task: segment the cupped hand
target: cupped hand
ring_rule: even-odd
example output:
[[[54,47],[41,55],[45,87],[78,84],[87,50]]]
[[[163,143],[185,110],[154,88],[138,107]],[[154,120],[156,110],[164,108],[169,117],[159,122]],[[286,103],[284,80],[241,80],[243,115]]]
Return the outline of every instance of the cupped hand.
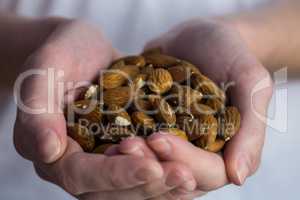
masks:
[[[266,123],[264,119],[272,93],[272,81],[268,72],[250,51],[245,44],[239,33],[233,26],[223,22],[217,21],[201,20],[197,19],[182,24],[149,43],[145,48],[161,47],[164,53],[183,59],[190,61],[199,67],[200,71],[218,83],[235,83],[228,89],[229,101],[240,110],[242,120],[240,129],[235,137],[226,145],[223,157],[217,154],[206,152],[194,146],[171,135],[159,133],[153,135],[148,138],[148,144],[161,161],[175,161],[183,163],[190,168],[197,182],[197,188],[200,194],[219,188],[229,183],[233,183],[237,185],[241,185],[245,182],[246,178],[252,175],[259,167],[265,136]],[[185,196],[190,197],[200,195],[195,193]]]
[[[136,152],[130,152],[126,155],[110,156],[84,153],[79,145],[67,136],[65,119],[61,107],[64,94],[69,93],[69,88],[65,86],[61,94],[61,83],[87,81],[91,82],[99,75],[99,71],[107,66],[117,57],[117,53],[97,28],[83,22],[66,20],[59,24],[42,45],[28,60],[24,66],[24,73],[19,75],[26,78],[20,87],[21,91],[15,90],[18,100],[18,108],[14,131],[14,141],[17,151],[25,158],[33,161],[36,171],[42,178],[58,185],[71,194],[81,199],[89,200],[96,199],[146,199],[162,195],[177,187],[181,186],[189,191],[194,189],[195,181],[190,171],[182,164],[171,161],[160,163],[155,159],[150,150],[145,149],[145,155],[136,154]],[[50,71],[55,73],[54,77],[49,76]],[[31,72],[36,75],[25,77]],[[24,105],[32,109],[24,109]]]

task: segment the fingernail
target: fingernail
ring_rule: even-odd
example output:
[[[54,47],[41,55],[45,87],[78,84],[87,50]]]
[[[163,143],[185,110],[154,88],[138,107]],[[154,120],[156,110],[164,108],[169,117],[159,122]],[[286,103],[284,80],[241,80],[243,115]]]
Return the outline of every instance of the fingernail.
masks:
[[[244,184],[247,177],[248,177],[250,170],[249,172],[248,161],[243,157],[241,158],[240,158],[238,163],[237,170],[237,177],[240,185],[243,185]]]
[[[165,139],[164,138],[160,138],[158,139],[154,139],[149,141],[149,143],[154,150],[160,153],[162,153],[167,154],[171,152],[171,146],[169,142]]]
[[[37,141],[41,144],[37,144],[38,146],[38,152],[36,153],[40,154],[41,158],[41,160],[45,162],[46,163],[50,163],[55,161],[60,153],[61,149],[61,144],[59,139],[57,135],[53,130],[49,129],[39,133]]]

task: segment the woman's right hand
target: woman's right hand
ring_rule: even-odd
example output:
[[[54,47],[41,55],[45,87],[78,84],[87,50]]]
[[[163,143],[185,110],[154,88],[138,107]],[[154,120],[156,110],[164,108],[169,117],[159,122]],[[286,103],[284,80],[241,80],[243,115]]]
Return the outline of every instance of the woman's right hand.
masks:
[[[14,141],[17,151],[25,158],[32,161],[39,176],[46,180],[58,185],[71,194],[80,199],[89,200],[98,199],[147,199],[163,195],[179,187],[188,190],[194,190],[196,183],[189,169],[178,162],[166,162],[160,163],[148,148],[137,148],[125,155],[108,156],[84,153],[81,147],[73,140],[67,136],[65,119],[61,111],[57,84],[70,82],[91,81],[99,74],[99,70],[103,69],[118,57],[116,52],[98,29],[88,24],[79,21],[63,20],[50,35],[44,43],[28,60],[24,66],[24,72],[33,69],[45,74],[49,68],[53,68],[54,72],[62,71],[65,76],[55,77],[53,88],[48,84],[49,79],[44,75],[28,77],[21,86],[22,91],[15,91],[25,105],[31,108],[48,108],[45,112],[35,114],[26,112],[19,104],[14,130]],[[52,89],[54,93],[49,96],[54,100],[53,105],[49,105],[48,89]],[[53,111],[49,110],[49,106],[53,108]]]

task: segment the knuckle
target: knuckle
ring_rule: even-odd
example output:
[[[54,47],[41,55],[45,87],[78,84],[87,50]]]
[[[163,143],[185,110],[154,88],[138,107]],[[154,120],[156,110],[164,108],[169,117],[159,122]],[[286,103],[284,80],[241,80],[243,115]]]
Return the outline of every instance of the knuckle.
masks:
[[[58,182],[57,184],[63,188],[66,191],[72,195],[78,195],[82,193],[80,189],[80,185],[79,184],[76,180],[76,176],[81,172],[78,172],[78,169],[76,164],[73,163],[76,163],[71,161],[73,160],[67,160],[66,159],[65,164],[61,163],[57,163],[58,166],[57,167],[56,175],[58,178]],[[78,160],[78,164],[80,161],[81,160]]]
[[[79,188],[77,184],[73,182],[72,176],[71,178],[67,173],[63,173],[58,176],[60,177],[58,183],[65,191],[66,191],[72,195],[76,195],[80,194]]]
[[[140,191],[141,196],[145,198],[147,198],[153,196],[154,192],[155,192],[153,186],[152,188],[151,184],[147,184],[143,186],[142,187]]]
[[[123,183],[122,178],[119,174],[115,173],[111,173],[110,176],[110,183],[112,188],[121,188],[123,187]]]
[[[106,169],[102,170],[105,171],[110,171],[110,172],[108,175],[107,173],[108,177],[109,184],[110,184],[112,188],[122,188],[123,184],[123,177],[118,171],[119,166],[115,164],[112,160],[107,157],[105,161],[103,163],[107,164],[105,166]]]

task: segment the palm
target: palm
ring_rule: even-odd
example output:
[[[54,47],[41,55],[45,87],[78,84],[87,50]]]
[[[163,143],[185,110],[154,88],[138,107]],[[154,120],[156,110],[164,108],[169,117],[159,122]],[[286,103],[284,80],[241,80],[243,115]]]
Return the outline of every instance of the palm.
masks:
[[[230,181],[236,184],[242,184],[247,176],[253,174],[259,165],[261,152],[263,146],[265,133],[265,123],[259,119],[254,113],[252,109],[264,116],[272,93],[271,83],[269,74],[256,58],[250,52],[240,36],[234,29],[226,25],[220,24],[215,22],[198,20],[185,24],[179,26],[157,39],[149,43],[147,47],[161,46],[165,53],[187,60],[197,65],[202,73],[219,83],[227,83],[232,82],[236,84],[228,89],[227,93],[230,102],[239,108],[242,118],[242,123],[239,132],[228,144],[225,149],[224,160],[223,162],[215,155],[209,155],[186,146],[186,151],[182,146],[181,153],[185,152],[190,155],[194,154],[200,158],[199,162],[178,156],[170,156],[164,158],[178,161],[182,161],[190,166],[194,167],[194,173],[197,178],[200,189],[207,191],[223,185]],[[203,156],[207,158],[207,167],[211,167],[216,170],[212,171],[206,176],[207,180],[203,178],[203,172],[200,171],[201,167],[199,163],[203,160]],[[269,87],[252,96],[252,91],[257,83],[262,80],[267,80]],[[213,177],[218,177],[218,179],[208,180]],[[174,141],[170,143],[178,143],[178,141]],[[226,180],[228,176],[229,180]]]

